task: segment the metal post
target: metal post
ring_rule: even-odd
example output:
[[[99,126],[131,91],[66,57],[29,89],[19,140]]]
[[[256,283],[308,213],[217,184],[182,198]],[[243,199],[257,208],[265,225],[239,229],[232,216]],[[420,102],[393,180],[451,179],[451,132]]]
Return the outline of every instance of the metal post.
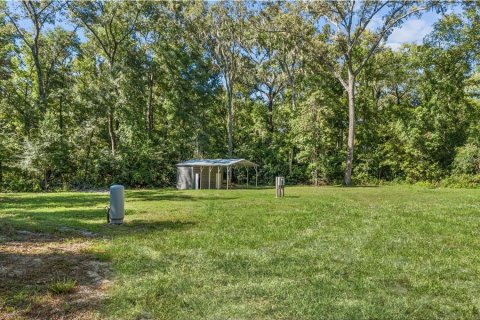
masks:
[[[231,167],[227,166],[227,176],[226,178],[227,180],[226,188],[228,191],[229,187],[229,174],[230,168]]]
[[[195,189],[195,177],[194,168],[192,165],[191,169],[192,179],[192,189]]]
[[[249,188],[249,172],[248,167],[244,167],[246,168],[247,176],[247,188]]]
[[[212,168],[213,167],[209,166],[209,170],[208,185],[209,186],[208,188],[210,191],[211,187],[211,174]]]
[[[276,197],[283,197],[284,195],[284,191],[285,181],[284,177],[276,177],[275,179]]]
[[[201,186],[203,174],[203,166],[201,166],[200,169],[199,185],[199,189],[201,189]]]
[[[258,175],[257,166],[253,167],[255,168],[255,184],[257,188],[258,186]]]
[[[200,184],[200,177],[199,173],[195,173],[194,178],[195,189],[197,190],[201,187],[199,186]]]
[[[276,196],[278,199],[279,195],[279,177],[275,177],[275,186]]]

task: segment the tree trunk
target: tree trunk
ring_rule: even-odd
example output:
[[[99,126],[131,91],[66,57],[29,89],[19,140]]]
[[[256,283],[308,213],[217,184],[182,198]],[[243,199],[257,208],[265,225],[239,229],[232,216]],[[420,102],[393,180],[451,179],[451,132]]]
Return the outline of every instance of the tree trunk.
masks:
[[[291,102],[291,110],[292,112],[295,111],[296,103],[296,99],[295,84],[294,79],[292,79],[290,80],[291,92],[291,99],[290,104]]]
[[[45,107],[46,95],[44,83],[43,78],[43,73],[39,59],[38,53],[38,49],[35,49],[33,53],[34,63],[36,71],[37,77],[37,88],[39,99],[39,108],[42,113],[46,111]]]
[[[352,72],[349,69],[348,80],[348,86],[347,90],[349,111],[349,119],[348,138],[347,143],[348,147],[347,151],[346,166],[344,181],[344,185],[351,186],[351,180],[353,164],[354,150],[355,119],[355,78]]]
[[[110,138],[111,146],[112,156],[115,157],[116,151],[116,136],[114,126],[114,108],[113,106],[109,106],[108,111],[108,129]]]
[[[63,96],[64,95],[60,96],[59,107],[59,127],[63,135],[64,129],[63,111]]]
[[[233,154],[233,109],[232,111],[233,105],[233,95],[231,91],[232,90],[228,90],[228,128],[227,132],[228,136],[228,154],[229,158],[232,158]]]
[[[154,126],[153,125],[153,94],[154,82],[153,73],[151,73],[149,77],[149,98],[147,106],[146,118],[147,126],[147,132],[149,137],[150,137]]]
[[[92,129],[90,134],[88,143],[86,156],[85,158],[84,177],[84,183],[87,179],[89,170],[90,156],[93,138],[94,133],[94,129]]]
[[[48,188],[48,180],[47,169],[44,169],[44,190],[47,190]]]
[[[273,114],[273,100],[270,96],[269,98],[267,108],[268,124],[270,133],[273,133],[274,131]]]
[[[29,93],[28,88],[28,84],[25,84],[25,87],[23,99],[24,108],[22,113],[23,115],[25,126],[25,132],[27,137],[30,137],[30,130],[33,124],[34,120],[34,114],[33,109],[30,113],[28,101]]]
[[[400,99],[400,95],[398,86],[398,84],[395,88],[396,102],[397,106],[400,105],[401,101]]]
[[[290,77],[291,95],[291,102],[290,100],[292,116],[294,116],[293,114],[295,110],[296,104],[296,103],[295,82],[293,78],[294,77]],[[295,150],[293,144],[291,147],[290,145],[289,156],[289,174],[291,175],[293,171],[293,160],[295,156]]]
[[[291,175],[293,171],[293,164],[294,152],[294,148],[295,147],[291,146],[289,151],[288,154],[288,160],[289,174]]]

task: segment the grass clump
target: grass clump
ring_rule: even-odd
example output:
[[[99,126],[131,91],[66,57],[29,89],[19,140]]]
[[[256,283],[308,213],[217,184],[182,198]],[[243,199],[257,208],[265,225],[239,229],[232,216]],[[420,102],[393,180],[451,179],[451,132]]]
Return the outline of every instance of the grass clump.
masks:
[[[48,290],[52,293],[58,295],[73,293],[75,290],[77,283],[78,282],[74,279],[70,279],[66,278],[64,279],[58,280],[52,283],[48,286]]]

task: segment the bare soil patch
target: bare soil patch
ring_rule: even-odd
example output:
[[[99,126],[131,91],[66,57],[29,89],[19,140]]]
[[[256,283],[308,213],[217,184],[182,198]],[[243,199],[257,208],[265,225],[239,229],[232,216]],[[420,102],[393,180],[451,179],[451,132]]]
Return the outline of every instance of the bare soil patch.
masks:
[[[105,296],[106,289],[110,286],[110,275],[108,262],[100,261],[97,256],[91,253],[92,237],[66,238],[48,234],[9,230],[2,229],[3,233],[0,239],[0,319],[95,319],[100,317],[98,311]],[[52,290],[66,283],[70,286],[64,293]]]

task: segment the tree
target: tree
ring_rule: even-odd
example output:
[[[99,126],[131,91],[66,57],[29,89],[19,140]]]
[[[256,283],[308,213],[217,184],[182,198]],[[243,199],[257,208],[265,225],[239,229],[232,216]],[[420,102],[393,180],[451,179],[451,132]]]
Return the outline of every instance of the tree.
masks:
[[[105,100],[108,118],[108,130],[110,138],[111,150],[112,156],[115,157],[118,142],[116,133],[115,122],[115,111],[119,103],[114,101],[122,101],[118,99],[119,90],[116,82],[119,72],[117,58],[125,48],[125,44],[133,33],[136,27],[138,18],[140,13],[140,8],[138,4],[127,2],[114,2],[91,1],[73,4],[69,6],[72,16],[76,22],[88,31],[95,42],[98,46],[108,66],[108,75],[109,81],[112,86],[106,90],[107,92],[113,89],[114,94]]]
[[[5,190],[39,190],[43,189],[104,187],[114,182],[133,187],[171,187],[175,180],[175,163],[190,158],[218,158],[226,155],[246,157],[260,164],[259,183],[270,183],[276,174],[286,175],[290,183],[352,183],[352,167],[355,162],[354,183],[371,183],[379,180],[436,181],[443,179],[470,179],[478,170],[475,160],[480,142],[480,85],[478,32],[480,12],[478,0],[457,4],[454,11],[444,15],[421,44],[405,44],[394,50],[384,43],[392,31],[406,20],[436,6],[434,2],[354,0],[345,2],[244,2],[232,1],[210,2],[106,2],[102,1],[68,2],[48,1],[0,2],[0,183]]]
[[[301,6],[291,3],[277,3],[267,3],[260,16],[263,23],[257,29],[258,37],[263,38],[266,43],[272,43],[275,50],[275,61],[278,65],[282,73],[280,77],[282,81],[284,99],[287,99],[290,106],[289,116],[293,118],[299,116],[296,109],[298,97],[298,93],[301,93],[300,86],[304,83],[305,67],[305,61],[306,55],[303,54],[309,38],[313,36],[313,29],[305,20],[301,10]],[[297,149],[291,126],[292,121],[289,121],[284,129],[285,142],[288,146],[288,166],[289,174],[292,175],[293,171],[293,162],[295,158]]]
[[[245,43],[244,48],[248,55],[248,60],[252,74],[251,84],[255,92],[266,105],[268,127],[271,134],[273,134],[275,127],[273,119],[274,105],[276,99],[284,90],[286,81],[285,76],[280,63],[279,50],[280,44],[278,39],[275,35],[272,19],[278,11],[279,3],[268,3],[262,9],[260,13],[252,12],[248,26],[249,38]]]
[[[5,16],[2,12],[4,12],[5,3],[1,2],[0,5],[0,188],[2,188],[4,178],[5,164],[10,161],[13,154],[14,141],[11,127],[13,122],[6,111],[6,101],[5,97],[8,89],[6,84],[13,72],[10,60],[13,43],[13,38],[11,32],[7,26]]]
[[[227,119],[228,156],[232,157],[234,152],[233,149],[234,112],[233,107],[235,90],[239,79],[243,61],[242,50],[245,29],[246,8],[244,2],[232,1],[223,1],[208,5],[208,10],[200,23],[199,28],[200,41],[204,42],[206,50],[211,56],[222,77],[225,88],[228,114]],[[205,10],[201,8],[202,12]]]
[[[47,83],[45,83],[45,67],[42,61],[42,32],[48,24],[52,24],[55,18],[55,14],[62,8],[63,4],[53,1],[22,1],[20,5],[16,6],[16,11],[5,10],[10,23],[15,27],[16,34],[28,48],[33,59],[34,65],[36,71],[37,89],[38,100],[37,103],[41,112],[45,112],[46,108],[47,90]],[[23,20],[28,21],[31,25],[31,31],[26,30],[19,22]]]
[[[309,3],[308,7],[314,19],[313,22],[316,26],[324,24],[322,31],[315,40],[315,57],[320,60],[323,66],[329,70],[342,85],[348,97],[348,131],[346,164],[344,180],[344,185],[351,185],[352,172],[354,156],[355,132],[356,119],[355,114],[355,101],[357,78],[367,63],[382,47],[382,41],[386,41],[394,29],[402,24],[405,20],[430,8],[431,4],[408,0],[400,1],[363,1],[358,3],[354,0],[340,2],[334,1]],[[381,21],[379,26],[368,29],[374,20]]]

